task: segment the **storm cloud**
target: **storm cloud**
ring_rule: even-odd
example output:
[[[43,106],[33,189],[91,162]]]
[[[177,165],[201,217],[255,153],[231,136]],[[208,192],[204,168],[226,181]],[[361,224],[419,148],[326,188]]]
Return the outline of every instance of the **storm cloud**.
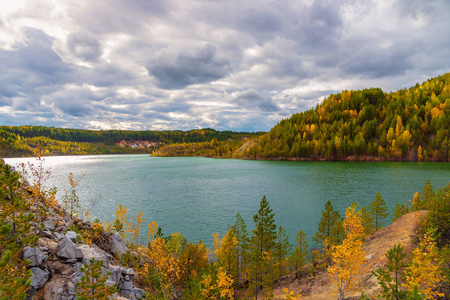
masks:
[[[391,1],[359,0],[256,1],[134,0],[65,2],[61,1],[26,0],[0,3],[0,124],[5,125],[39,125],[99,129],[189,129],[211,127],[220,130],[257,131],[268,130],[282,119],[315,106],[332,92],[376,86],[388,91],[400,89],[447,72],[450,68],[450,2],[445,0],[395,0]]]

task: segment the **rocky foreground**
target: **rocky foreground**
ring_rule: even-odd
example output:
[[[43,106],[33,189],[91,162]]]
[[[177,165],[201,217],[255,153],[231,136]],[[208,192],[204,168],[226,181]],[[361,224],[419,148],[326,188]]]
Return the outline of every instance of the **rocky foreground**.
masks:
[[[126,253],[128,248],[118,233],[108,232],[104,234],[101,248],[95,244],[89,245],[80,243],[80,235],[73,231],[67,229],[76,227],[82,230],[92,230],[90,221],[72,221],[70,217],[60,217],[52,216],[47,218],[43,224],[43,229],[39,231],[39,239],[34,248],[26,247],[23,252],[24,258],[31,260],[32,281],[28,299],[63,300],[69,300],[76,299],[76,286],[82,276],[80,269],[85,264],[89,264],[90,259],[103,262],[102,273],[109,274],[106,284],[111,285],[117,284],[120,291],[113,299],[142,299],[145,291],[133,285],[134,270],[117,264],[117,258]]]

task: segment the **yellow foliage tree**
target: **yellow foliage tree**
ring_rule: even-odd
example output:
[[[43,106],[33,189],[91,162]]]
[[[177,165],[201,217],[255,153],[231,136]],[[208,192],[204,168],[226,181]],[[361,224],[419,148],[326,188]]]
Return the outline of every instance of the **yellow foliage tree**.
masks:
[[[410,265],[407,268],[405,274],[405,281],[404,286],[413,291],[415,285],[418,287],[420,293],[427,299],[434,299],[437,297],[442,297],[445,295],[437,290],[439,289],[440,283],[444,281],[444,277],[441,266],[441,262],[435,240],[433,238],[431,234],[425,234],[422,239],[418,247],[413,251]]]
[[[358,276],[366,271],[364,264],[366,260],[365,256],[365,252],[361,249],[363,244],[364,228],[362,225],[362,219],[359,213],[356,212],[356,204],[354,204],[346,210],[346,217],[344,223],[344,227],[346,234],[346,238],[341,245],[333,246],[331,255],[332,265],[328,269],[328,273],[330,277],[332,292],[339,295],[340,300],[344,299],[345,293],[358,290],[359,280]]]
[[[144,222],[145,222],[145,220],[142,216],[142,211],[140,211],[137,216],[136,219],[137,224],[133,230],[133,239],[136,244],[138,242],[138,238],[140,230],[140,224]]]
[[[115,213],[116,214],[116,218],[114,222],[113,223],[112,228],[118,232],[124,239],[128,237],[128,234],[132,232],[132,223],[127,220],[128,214],[127,207],[123,207],[120,203],[119,207]]]

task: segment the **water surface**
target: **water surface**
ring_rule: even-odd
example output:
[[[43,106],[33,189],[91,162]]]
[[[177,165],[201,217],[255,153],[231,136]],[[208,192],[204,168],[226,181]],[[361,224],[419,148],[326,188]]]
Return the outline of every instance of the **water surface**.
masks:
[[[195,242],[201,239],[210,249],[215,231],[222,236],[235,221],[235,216],[239,211],[249,228],[253,228],[253,215],[258,211],[261,198],[266,196],[275,215],[276,224],[286,228],[292,243],[300,229],[304,230],[310,239],[315,233],[326,201],[330,200],[343,217],[346,208],[354,202],[367,206],[379,191],[388,203],[391,214],[395,203],[412,199],[415,192],[420,191],[428,178],[436,190],[450,182],[450,163],[370,162],[285,162],[214,159],[195,157],[160,158],[143,155],[106,155],[102,156],[81,156],[45,157],[44,165],[52,174],[47,186],[57,186],[60,191],[68,187],[67,177],[70,172],[82,177],[77,190],[81,202],[90,209],[91,216],[107,221],[113,221],[118,204],[128,207],[129,215],[135,217],[140,210],[146,220],[144,228],[155,219],[165,234],[180,232],[189,240]],[[32,159],[14,158],[5,161],[12,165]],[[142,232],[140,240],[146,239],[146,232]]]

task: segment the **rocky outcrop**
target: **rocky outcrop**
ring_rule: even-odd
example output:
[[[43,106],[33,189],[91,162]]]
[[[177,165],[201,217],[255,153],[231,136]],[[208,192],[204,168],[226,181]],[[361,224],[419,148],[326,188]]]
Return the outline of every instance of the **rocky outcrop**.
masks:
[[[102,274],[108,274],[107,285],[117,285],[120,290],[118,294],[114,295],[114,299],[143,299],[144,290],[137,288],[133,283],[135,273],[133,269],[119,266],[115,257],[120,257],[129,250],[118,233],[109,233],[105,235],[109,240],[105,250],[94,244],[90,245],[78,244],[80,240],[79,234],[74,231],[67,231],[68,225],[73,224],[70,220],[53,216],[43,222],[38,241],[34,247],[24,247],[22,256],[30,262],[29,266],[32,273],[32,282],[27,299],[76,300],[77,286],[83,275],[81,270],[84,264],[89,264],[91,259],[102,262]],[[81,229],[88,230],[92,227],[89,221],[79,221],[75,224]]]

